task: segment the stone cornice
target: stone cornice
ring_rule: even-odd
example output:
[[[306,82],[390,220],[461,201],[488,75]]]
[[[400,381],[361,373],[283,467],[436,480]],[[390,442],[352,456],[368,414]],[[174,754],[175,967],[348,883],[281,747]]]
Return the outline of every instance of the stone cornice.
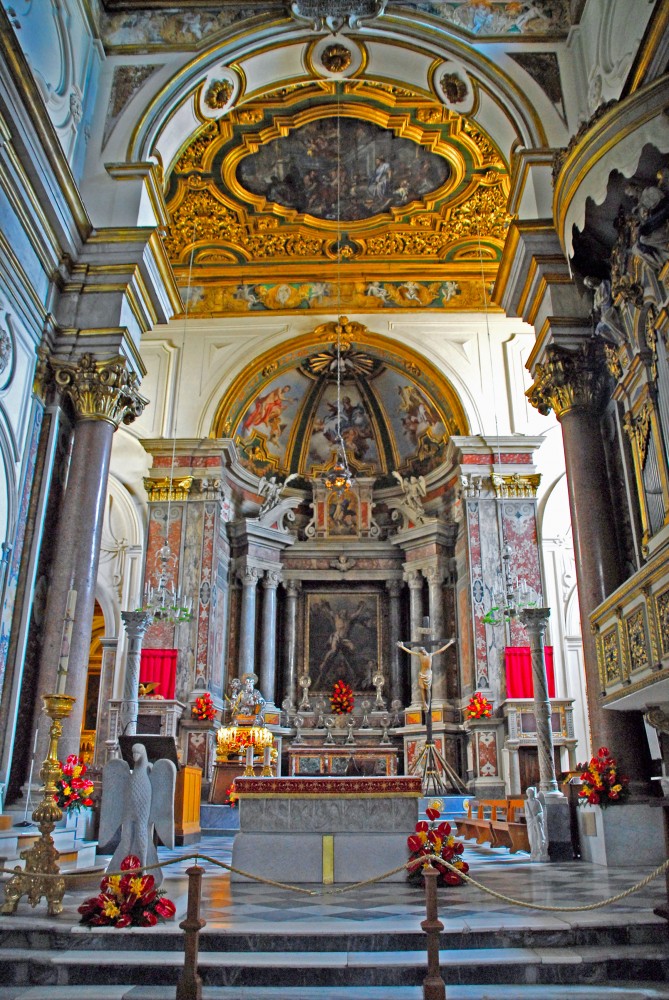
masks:
[[[610,377],[606,368],[602,344],[593,340],[582,345],[576,350],[569,350],[554,345],[548,348],[545,362],[536,365],[534,383],[526,394],[531,404],[544,414],[554,411],[558,419],[575,409],[601,410],[609,397]]]

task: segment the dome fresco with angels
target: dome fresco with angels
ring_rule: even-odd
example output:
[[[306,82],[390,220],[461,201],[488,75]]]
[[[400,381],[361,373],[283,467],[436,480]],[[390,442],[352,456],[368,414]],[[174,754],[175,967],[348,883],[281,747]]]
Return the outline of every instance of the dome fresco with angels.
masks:
[[[358,476],[385,477],[395,470],[426,474],[443,462],[449,435],[467,433],[466,420],[453,389],[421,359],[409,355],[405,348],[397,355],[376,336],[371,344],[367,334],[364,344],[349,337],[340,339],[340,382],[337,386],[337,340],[326,341],[321,333],[321,343],[312,341],[268,360],[267,356],[241,374],[219,410],[215,434],[233,438],[242,464],[257,475],[296,473],[309,478],[332,466],[336,456],[339,428],[349,463]],[[365,328],[350,324],[358,333]],[[332,322],[318,329],[336,327]]]

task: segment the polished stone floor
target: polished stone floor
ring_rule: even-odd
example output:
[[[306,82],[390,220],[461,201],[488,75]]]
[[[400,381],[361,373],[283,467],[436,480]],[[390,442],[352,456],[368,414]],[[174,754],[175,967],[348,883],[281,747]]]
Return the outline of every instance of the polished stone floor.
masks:
[[[425,915],[423,890],[399,883],[381,883],[341,893],[341,887],[318,887],[314,896],[272,886],[230,881],[229,876],[209,860],[199,860],[204,868],[202,914],[208,923],[202,934],[265,935],[288,939],[301,934],[322,935],[322,949],[332,967],[355,960],[353,944],[346,953],[337,950],[336,937],[375,933],[389,935],[389,949],[395,936],[419,932]],[[597,910],[548,912],[519,907],[505,899],[494,898],[471,885],[439,890],[439,915],[444,924],[444,935],[490,932],[490,947],[478,949],[477,960],[495,966],[508,960],[507,952],[494,945],[499,933],[527,930],[563,931],[570,928],[657,927],[657,941],[667,943],[667,924],[652,911],[667,899],[664,876],[630,896]],[[581,862],[554,865],[532,863],[526,855],[510,855],[506,850],[467,845],[465,856],[473,876],[492,891],[537,905],[575,908],[618,895],[649,874],[650,868],[608,869]],[[571,1000],[637,1000],[641,998],[669,998],[669,986],[638,981],[590,985],[526,985],[447,986],[447,1000]],[[345,989],[295,985],[282,990],[264,986],[205,987],[202,1000],[419,1000],[423,994],[421,986],[351,986]],[[92,992],[81,986],[4,986],[0,970],[0,1000],[166,1000],[174,994],[153,986],[99,986]],[[87,930],[78,926],[77,904],[97,887],[93,882],[85,889],[66,893],[64,912],[57,918],[48,918],[40,905],[33,912],[24,901],[14,917],[0,917],[0,928],[69,928],[80,949]],[[229,837],[206,838],[195,848],[181,848],[173,852],[160,849],[161,861],[193,853],[230,863],[232,841]],[[187,885],[185,870],[193,861],[181,861],[167,869],[164,887],[177,906],[177,921],[185,916]],[[225,951],[225,965],[272,962],[266,951],[255,956],[247,949]],[[456,950],[441,952],[442,967],[462,958]],[[309,965],[309,955],[294,951],[294,962]],[[138,932],[147,935],[146,949],[161,927]],[[388,950],[387,962],[399,961],[398,951]],[[579,961],[572,953],[563,955],[563,962]],[[136,932],[108,930],[114,936]],[[383,872],[383,854],[379,854],[379,870]],[[639,947],[640,955],[648,951],[648,944]],[[178,956],[164,956],[171,963]]]

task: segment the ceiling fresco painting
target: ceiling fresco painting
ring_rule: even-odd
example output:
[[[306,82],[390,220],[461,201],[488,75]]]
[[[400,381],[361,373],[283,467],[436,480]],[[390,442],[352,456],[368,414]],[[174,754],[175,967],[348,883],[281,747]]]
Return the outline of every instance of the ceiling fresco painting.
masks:
[[[351,467],[358,476],[387,477],[394,470],[426,474],[443,461],[449,435],[467,433],[467,424],[455,390],[422,359],[366,330],[364,326],[341,317],[340,324],[326,323],[310,334],[253,362],[236,380],[219,407],[212,434],[234,439],[242,464],[258,476],[269,474],[315,476],[331,466],[336,457],[338,424]],[[340,339],[341,387],[337,395],[337,335]]]
[[[371,80],[354,79],[345,81],[319,80],[288,86],[253,99],[201,127],[168,173],[166,198],[172,222],[164,240],[190,315],[213,316],[257,312],[447,309],[476,311],[486,307],[482,279],[494,281],[510,219],[506,209],[510,187],[509,169],[497,149],[477,124],[420,93]]]
[[[268,201],[320,219],[349,221],[362,220],[418,200],[445,184],[450,175],[449,162],[418,145],[370,122],[335,117],[310,122],[283,138],[277,139],[241,161],[237,171],[239,182],[251,192],[265,196]]]

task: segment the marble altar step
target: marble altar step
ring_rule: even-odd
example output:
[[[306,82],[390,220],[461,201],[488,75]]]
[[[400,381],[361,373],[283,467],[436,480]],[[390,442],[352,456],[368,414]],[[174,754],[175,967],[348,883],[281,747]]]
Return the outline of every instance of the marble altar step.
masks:
[[[423,1000],[423,986],[407,987],[371,987],[289,987],[204,987],[202,1000]],[[538,994],[536,985],[527,986],[490,984],[486,986],[448,986],[448,1000],[541,1000],[566,1000],[564,986],[543,986]],[[588,986],[569,986],[568,1000],[668,1000],[669,987],[639,981],[632,986],[626,983]],[[0,987],[0,1000],[91,1000],[91,986],[64,986]],[[175,993],[162,987],[117,985],[95,987],[95,1000],[169,1000]]]
[[[562,931],[505,928],[502,932],[468,930],[443,933],[441,940],[440,965],[450,1000],[465,987],[482,990],[478,996],[501,1000],[505,987],[516,1000],[547,997],[544,988],[561,988],[560,1000],[577,996],[576,988],[605,987],[609,992],[598,996],[614,997],[610,983],[635,996],[669,997],[669,941],[665,926],[642,918],[629,925],[574,928]],[[301,995],[315,1000],[323,988],[333,1000],[354,1000],[355,990],[378,989],[368,996],[393,1000],[393,990],[420,987],[426,972],[425,937],[421,932],[386,933],[282,934],[276,925],[265,933],[223,933],[215,927],[200,934],[199,971],[213,998],[243,997],[273,1000]],[[75,988],[90,983],[92,968],[99,987],[149,987],[155,992],[128,995],[168,999],[179,977],[183,962],[183,934],[171,925],[128,931],[92,931],[76,926],[71,929],[11,927],[4,920],[0,929],[0,962],[3,987],[48,984],[72,987],[68,997],[74,1000]],[[634,993],[642,982],[656,993]]]
[[[54,829],[52,836],[53,842],[60,855],[60,868],[65,872],[96,867],[96,857],[97,841],[80,839],[77,835],[77,823]],[[23,867],[24,862],[20,855],[22,851],[30,848],[39,838],[39,829],[33,824],[28,826],[14,825],[0,830],[0,863],[2,867],[11,868],[18,866]],[[14,823],[21,823],[23,813],[19,819],[17,814]]]
[[[239,831],[239,808],[225,805],[202,803],[200,814],[201,836],[228,836],[233,835]]]

